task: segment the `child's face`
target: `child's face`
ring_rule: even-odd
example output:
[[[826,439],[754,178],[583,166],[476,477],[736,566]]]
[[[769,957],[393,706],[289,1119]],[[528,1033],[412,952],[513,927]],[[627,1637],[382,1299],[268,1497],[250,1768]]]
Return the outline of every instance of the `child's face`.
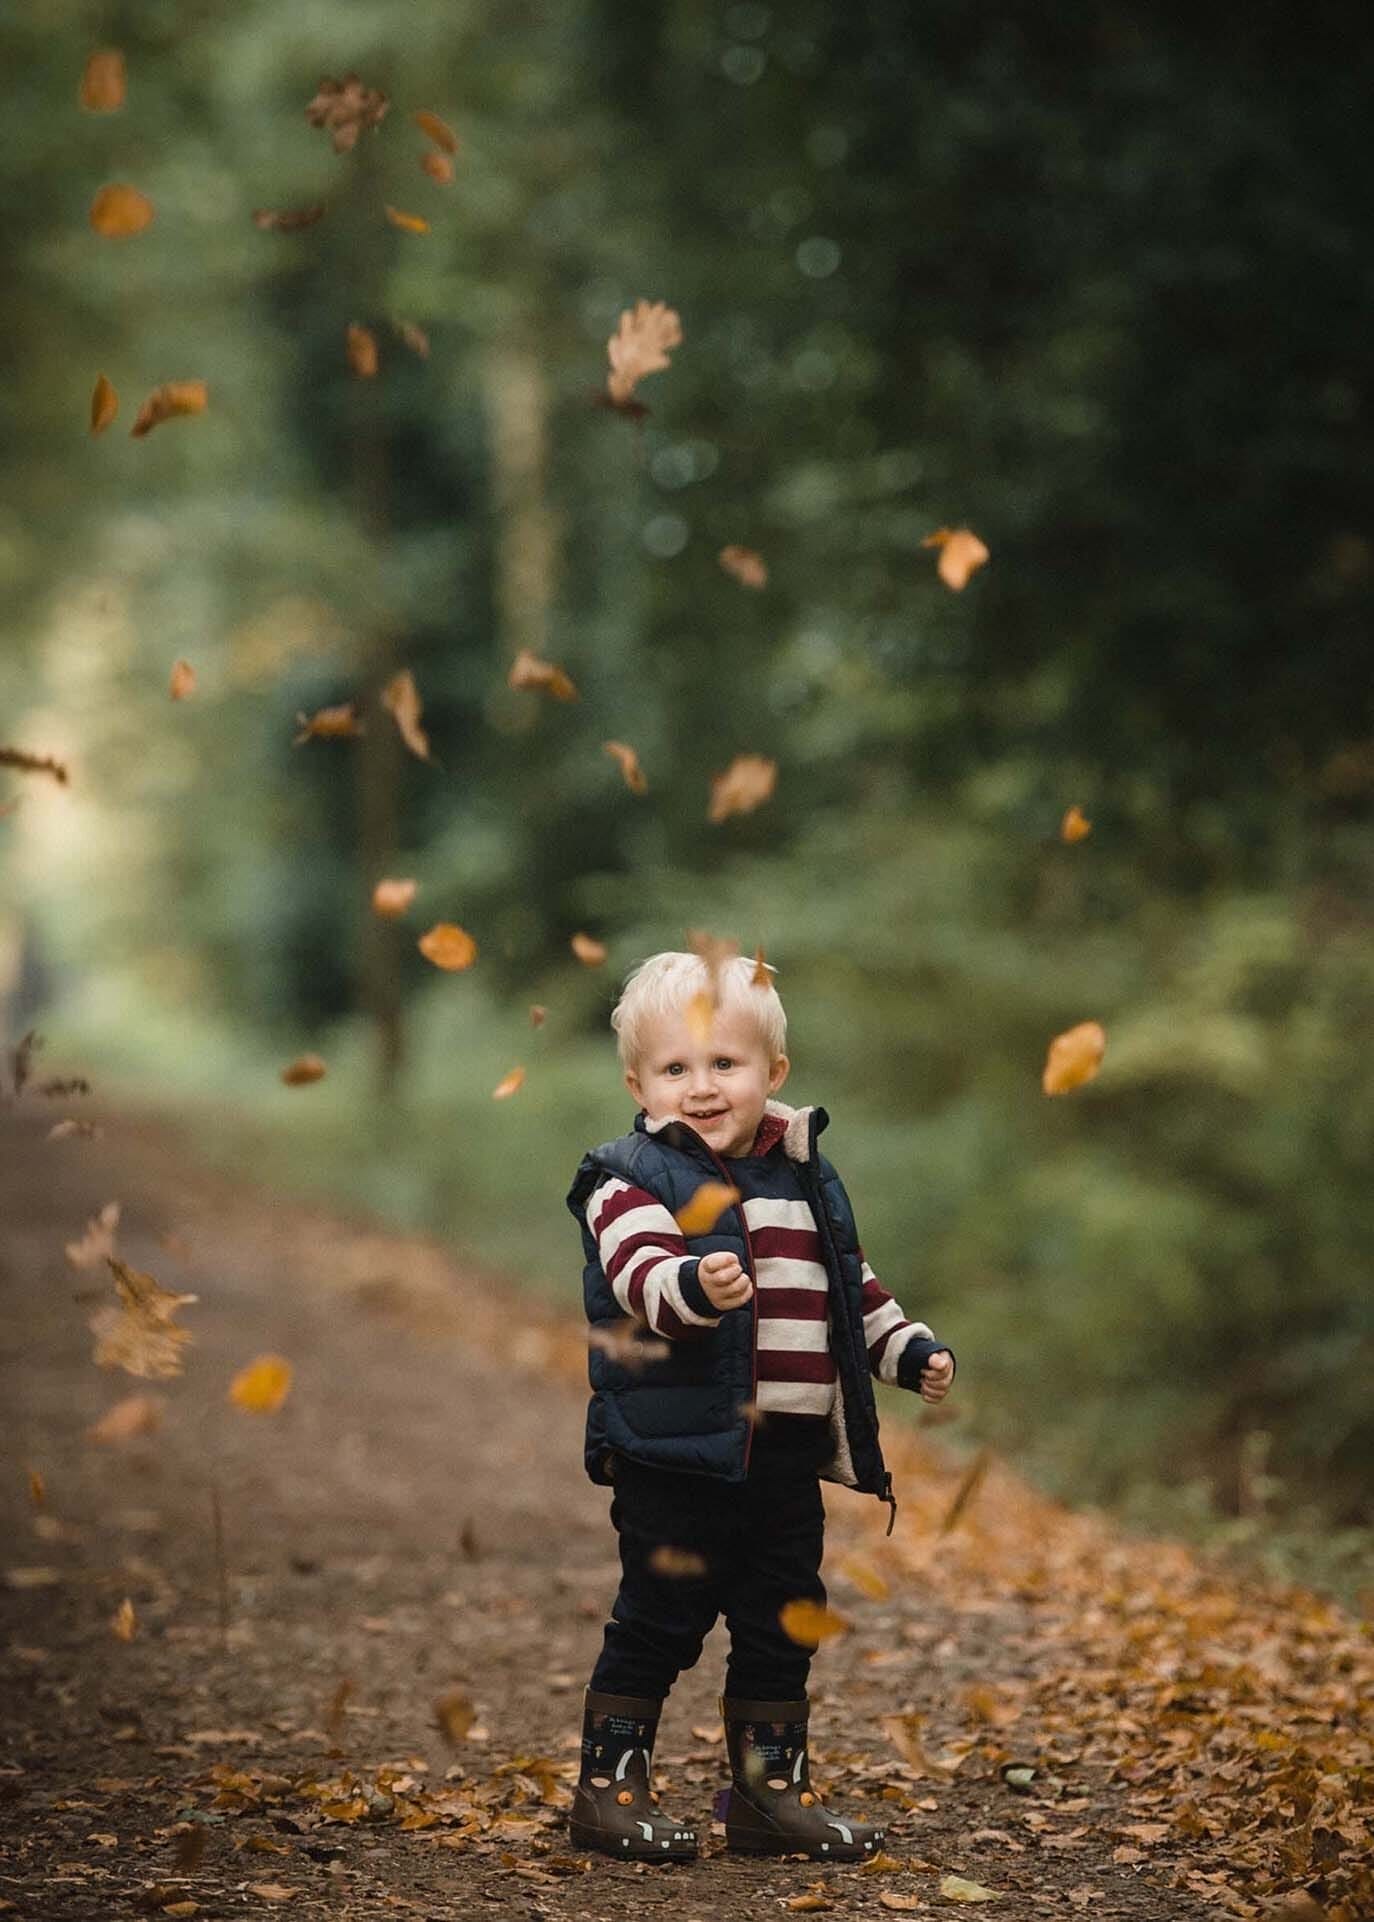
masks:
[[[719,1157],[745,1156],[751,1147],[768,1098],[782,1086],[791,1065],[784,1054],[770,1061],[756,1026],[744,1011],[721,1007],[714,1012],[709,1039],[703,1040],[691,1030],[683,1011],[646,1024],[637,1061],[624,1075],[629,1092],[654,1120],[680,1119],[696,1130]]]

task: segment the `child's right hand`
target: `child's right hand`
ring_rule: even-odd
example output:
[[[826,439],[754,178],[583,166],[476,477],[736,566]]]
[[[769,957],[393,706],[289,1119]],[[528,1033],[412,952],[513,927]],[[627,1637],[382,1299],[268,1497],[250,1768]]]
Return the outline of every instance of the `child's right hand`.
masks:
[[[714,1308],[722,1312],[744,1305],[753,1293],[752,1283],[735,1255],[722,1251],[702,1258],[698,1265],[698,1277],[704,1292]]]

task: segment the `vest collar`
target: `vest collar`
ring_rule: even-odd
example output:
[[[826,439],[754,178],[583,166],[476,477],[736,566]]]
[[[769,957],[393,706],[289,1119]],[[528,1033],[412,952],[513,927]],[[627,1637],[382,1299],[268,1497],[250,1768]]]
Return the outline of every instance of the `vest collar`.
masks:
[[[762,1139],[766,1140],[765,1152],[780,1139],[789,1160],[803,1164],[810,1160],[813,1140],[828,1124],[829,1116],[823,1107],[810,1105],[794,1108],[771,1098],[766,1103],[755,1145]],[[655,1120],[641,1110],[635,1119],[635,1131],[657,1137],[675,1146],[706,1146],[702,1137],[688,1125],[672,1117]]]

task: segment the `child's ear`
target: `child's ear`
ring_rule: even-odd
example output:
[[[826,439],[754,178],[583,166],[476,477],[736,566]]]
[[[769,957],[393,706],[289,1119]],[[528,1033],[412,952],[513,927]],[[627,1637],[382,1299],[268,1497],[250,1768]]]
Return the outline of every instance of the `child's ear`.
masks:
[[[640,1106],[644,1106],[639,1078],[634,1068],[630,1068],[626,1070],[624,1078],[626,1087],[634,1099]]]
[[[790,1071],[790,1059],[785,1055],[779,1055],[771,1066],[769,1077],[769,1087],[770,1093],[775,1094],[785,1082]]]

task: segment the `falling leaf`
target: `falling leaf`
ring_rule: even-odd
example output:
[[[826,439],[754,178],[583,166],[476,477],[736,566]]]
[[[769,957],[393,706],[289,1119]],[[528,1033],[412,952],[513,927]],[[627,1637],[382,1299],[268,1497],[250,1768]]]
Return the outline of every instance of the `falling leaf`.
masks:
[[[344,1728],[346,1706],[353,1689],[352,1679],[345,1677],[337,1684],[325,1715],[325,1729],[331,1741],[337,1745],[341,1740]]]
[[[642,1325],[627,1318],[609,1325],[591,1327],[587,1334],[587,1344],[590,1349],[604,1354],[619,1365],[634,1373],[652,1361],[666,1359],[671,1352],[668,1342],[654,1337],[645,1337],[638,1332]]]
[[[452,161],[445,153],[427,152],[421,156],[420,164],[423,170],[437,185],[449,185],[454,177],[454,169]]]
[[[755,966],[750,985],[759,988],[769,988],[772,984],[772,976],[775,971],[771,965],[766,962],[763,947],[757,947],[755,957]]]
[[[716,1000],[708,990],[702,990],[692,995],[684,1007],[684,1020],[691,1035],[702,1047],[709,1043],[715,1018]]]
[[[709,1571],[707,1561],[699,1553],[669,1545],[659,1545],[652,1550],[649,1557],[649,1566],[659,1575],[673,1579],[683,1579],[705,1577]]]
[[[304,230],[318,223],[324,216],[326,208],[324,203],[318,203],[301,209],[289,210],[255,209],[252,213],[253,222],[259,229],[267,231],[294,232]]]
[[[359,378],[374,378],[378,372],[379,360],[376,339],[370,330],[356,323],[349,323],[346,329],[346,359],[351,372]]]
[[[612,740],[603,743],[603,750],[617,762],[627,787],[635,794],[642,795],[648,792],[648,781],[642,770],[636,750],[624,743]]]
[[[144,230],[155,218],[155,208],[149,198],[127,183],[110,183],[98,189],[89,209],[89,223],[96,232],[104,237],[121,238],[133,236]]]
[[[101,1419],[86,1430],[88,1439],[104,1445],[117,1445],[154,1432],[160,1427],[163,1404],[160,1397],[148,1395],[134,1395],[123,1399],[112,1405]]]
[[[197,1302],[198,1296],[163,1290],[154,1278],[111,1257],[107,1258],[121,1306],[100,1308],[87,1324],[98,1339],[93,1361],[100,1367],[120,1367],[130,1374],[145,1378],[166,1378],[182,1373],[181,1348],[192,1340],[191,1332],[174,1324],[174,1316],[181,1306]]]
[[[989,551],[979,537],[966,528],[954,530],[943,528],[922,540],[923,548],[939,548],[938,574],[948,587],[956,591],[962,590],[974,572],[989,560]]]
[[[101,434],[111,425],[118,413],[118,398],[116,390],[106,376],[102,372],[97,378],[92,394],[90,406],[90,435],[95,436]]]
[[[172,666],[169,684],[169,697],[174,701],[180,701],[188,698],[195,692],[196,676],[194,668],[184,659],[178,659]]]
[[[111,1631],[117,1638],[126,1643],[133,1642],[137,1632],[137,1619],[132,1601],[126,1596],[121,1602],[110,1622]]]
[[[478,955],[477,941],[458,925],[441,922],[432,927],[417,943],[420,952],[435,966],[448,971],[462,971],[472,966]]]
[[[426,761],[431,759],[429,739],[421,725],[422,704],[413,676],[409,670],[402,670],[388,682],[381,696],[382,704],[393,716],[405,744],[416,757]]]
[[[810,1599],[800,1598],[784,1604],[778,1614],[778,1620],[785,1634],[793,1641],[806,1646],[816,1646],[825,1640],[847,1632],[850,1627],[848,1620],[826,1606]]]
[[[997,1892],[958,1875],[948,1874],[941,1877],[939,1892],[945,1899],[959,1903],[976,1903],[996,1899]]]
[[[1051,1042],[1042,1076],[1043,1091],[1051,1096],[1066,1093],[1094,1079],[1099,1071],[1105,1053],[1106,1037],[1104,1028],[1097,1021],[1086,1021],[1055,1037]]]
[[[49,1129],[46,1140],[55,1141],[77,1136],[94,1139],[100,1137],[102,1131],[98,1124],[72,1118],[65,1118]]]
[[[231,1403],[246,1412],[262,1414],[274,1414],[280,1410],[289,1393],[294,1378],[291,1363],[280,1355],[268,1353],[258,1357],[235,1374],[229,1386],[228,1397]]]
[[[1068,844],[1074,844],[1088,837],[1092,831],[1092,823],[1083,813],[1078,804],[1069,806],[1063,817],[1060,829],[1061,839]]]
[[[608,949],[604,944],[585,932],[579,931],[571,937],[570,946],[575,957],[584,965],[590,967],[598,966],[604,963],[608,955]]]
[[[174,418],[194,416],[204,412],[208,404],[208,389],[205,380],[191,379],[165,383],[156,388],[145,400],[130,431],[131,437],[143,438],[159,425]]]
[[[323,708],[308,717],[299,710],[295,719],[300,730],[292,745],[298,745],[311,738],[335,739],[359,736],[366,730],[355,703],[348,702]]]
[[[57,761],[55,757],[33,755],[22,750],[0,746],[0,766],[7,766],[22,772],[45,773],[52,775],[61,786],[69,783],[69,774],[65,765]]]
[[[428,359],[430,354],[430,340],[425,331],[413,322],[396,321],[392,323],[406,347],[422,359]]]
[[[434,1704],[436,1724],[444,1740],[454,1747],[463,1741],[476,1720],[476,1711],[469,1697],[463,1690],[454,1688],[438,1698]]]
[[[373,911],[382,918],[396,918],[404,914],[415,899],[418,885],[414,879],[382,879],[375,885],[372,896]]]
[[[126,67],[123,52],[110,48],[89,53],[84,66],[79,91],[79,105],[86,112],[105,113],[119,110],[126,102]]]
[[[389,205],[383,205],[387,221],[401,230],[415,234],[424,234],[430,232],[430,223],[422,217],[398,209]]]
[[[327,1065],[321,1057],[313,1053],[307,1053],[296,1058],[280,1071],[280,1079],[288,1087],[305,1086],[323,1079],[327,1073]]]
[[[529,1010],[530,1025],[534,1028],[541,1027],[545,1023],[547,1016],[547,1008],[540,1004],[532,1004]]]
[[[739,545],[728,545],[720,550],[718,557],[720,566],[744,587],[757,590],[764,588],[768,580],[768,567],[762,556],[754,550]]]
[[[879,1893],[878,1902],[889,1910],[906,1913],[913,1913],[922,1910],[925,1906],[922,1898],[916,1895],[902,1895],[892,1891],[883,1890]]]
[[[924,1747],[921,1738],[921,1730],[924,1718],[918,1711],[883,1716],[881,1725],[902,1758],[912,1769],[938,1779],[947,1779],[953,1774],[948,1766],[930,1756]]]
[[[770,798],[774,790],[777,770],[776,762],[762,755],[746,754],[736,757],[725,771],[712,777],[708,821],[718,825],[732,815],[752,812]]]
[[[980,1488],[992,1461],[992,1450],[985,1447],[980,1449],[968,1466],[952,1499],[941,1521],[939,1532],[942,1536],[948,1534],[958,1523]]]
[[[247,1885],[250,1892],[256,1894],[265,1901],[275,1904],[284,1904],[293,1900],[300,1893],[299,1889],[273,1882],[269,1883]]]
[[[421,109],[413,112],[412,117],[415,124],[445,153],[450,155],[458,153],[460,143],[457,135],[445,121],[431,111]]]
[[[854,1555],[847,1555],[838,1564],[839,1571],[869,1599],[881,1601],[890,1595],[890,1586],[883,1576],[869,1563]]]
[[[640,298],[634,309],[621,312],[617,331],[607,342],[610,366],[606,386],[611,406],[624,408],[630,403],[634,388],[640,380],[669,366],[669,352],[681,344],[683,337],[678,314],[661,301],[652,303]]]
[[[28,1489],[32,1506],[37,1509],[42,1509],[46,1502],[46,1483],[41,1471],[30,1466],[27,1470]]]
[[[511,688],[520,690],[535,689],[546,691],[555,699],[568,703],[579,698],[576,687],[563,669],[540,659],[528,649],[520,649],[508,672],[507,683]]]
[[[523,1066],[516,1066],[492,1089],[492,1099],[501,1100],[514,1095],[522,1086],[526,1077],[526,1072]]]
[[[111,1201],[103,1206],[98,1215],[89,1219],[82,1237],[79,1241],[66,1243],[64,1250],[67,1261],[72,1267],[81,1270],[97,1266],[100,1261],[114,1255],[115,1235],[120,1219],[121,1209],[119,1201]]]
[[[740,1201],[740,1191],[731,1185],[717,1181],[708,1181],[699,1185],[689,1200],[674,1217],[684,1236],[693,1237],[710,1233],[722,1215]]]
[[[355,73],[349,72],[341,82],[326,77],[320,81],[316,94],[304,111],[308,122],[313,126],[327,128],[330,132],[335,153],[342,153],[352,149],[361,131],[375,129],[387,111],[390,103],[386,93],[364,86]]]

